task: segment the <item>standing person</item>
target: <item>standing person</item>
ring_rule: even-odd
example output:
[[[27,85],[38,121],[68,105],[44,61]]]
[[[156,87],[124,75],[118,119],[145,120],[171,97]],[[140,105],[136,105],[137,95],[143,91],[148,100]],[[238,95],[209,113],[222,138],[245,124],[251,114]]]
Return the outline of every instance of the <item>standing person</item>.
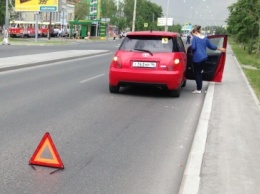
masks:
[[[191,47],[193,52],[193,62],[195,77],[197,87],[198,88],[191,93],[199,94],[201,93],[202,87],[202,69],[208,56],[207,57],[206,48],[208,48],[212,50],[218,50],[222,52],[226,52],[226,49],[224,48],[219,48],[213,44],[212,44],[208,38],[201,34],[201,26],[195,26],[191,32],[193,36],[192,43]]]
[[[116,32],[113,32],[113,40],[117,39],[116,38]]]
[[[190,44],[191,35],[189,33],[187,36],[186,44]]]
[[[8,29],[5,29],[3,34],[4,36],[3,40],[2,45],[6,45],[4,44],[10,45],[9,40],[9,34]]]
[[[74,31],[73,35],[74,39],[76,39],[78,35],[78,32],[77,27]]]

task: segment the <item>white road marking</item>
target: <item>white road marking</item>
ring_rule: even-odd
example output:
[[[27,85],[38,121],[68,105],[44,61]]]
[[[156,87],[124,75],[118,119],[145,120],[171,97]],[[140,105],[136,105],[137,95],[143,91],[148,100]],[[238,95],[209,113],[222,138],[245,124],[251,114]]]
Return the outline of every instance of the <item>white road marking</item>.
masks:
[[[85,80],[80,81],[80,83],[84,83],[97,78],[104,76],[106,74],[101,74],[96,76],[95,76]]]

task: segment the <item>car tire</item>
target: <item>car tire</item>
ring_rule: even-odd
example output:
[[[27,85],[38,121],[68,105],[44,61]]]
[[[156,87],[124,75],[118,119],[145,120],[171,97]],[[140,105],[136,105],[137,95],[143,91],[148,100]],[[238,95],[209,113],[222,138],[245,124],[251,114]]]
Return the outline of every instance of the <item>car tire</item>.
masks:
[[[119,91],[120,87],[118,86],[113,86],[109,85],[109,89],[110,93],[119,93]]]
[[[173,97],[177,97],[175,98],[180,97],[181,89],[181,87],[180,87],[176,90],[169,90],[169,96]]]
[[[185,87],[186,85],[186,79],[185,79],[182,84],[181,87]]]

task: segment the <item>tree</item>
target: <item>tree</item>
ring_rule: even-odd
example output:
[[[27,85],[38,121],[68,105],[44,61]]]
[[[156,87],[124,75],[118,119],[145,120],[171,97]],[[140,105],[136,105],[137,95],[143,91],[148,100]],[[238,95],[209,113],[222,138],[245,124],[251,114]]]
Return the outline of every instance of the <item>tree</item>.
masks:
[[[169,26],[168,31],[175,32],[179,32],[180,34],[182,26],[180,24],[176,24],[178,25]]]
[[[15,0],[8,0],[8,5],[9,11],[8,15],[10,16],[9,21],[15,19],[17,19],[20,15],[21,12],[15,12],[14,10]],[[0,26],[3,26],[5,24],[6,8],[6,0],[0,0]]]
[[[6,3],[5,5],[5,0],[0,0],[0,24],[1,26],[5,24],[5,9],[6,5],[5,7]]]
[[[114,0],[102,0],[101,3],[101,17],[104,18],[111,18],[109,19],[114,20],[117,16],[117,9],[116,4]]]
[[[228,24],[228,32],[235,37],[236,41],[243,44],[249,48],[249,54],[250,52],[251,54],[254,43],[256,46],[256,56],[257,56],[259,52],[260,42],[260,1],[258,0],[238,0],[238,2],[233,4],[229,7],[228,8],[230,12],[230,16],[227,20]]]
[[[101,3],[101,18],[108,18],[110,19],[110,23],[114,25],[119,26],[120,18],[118,12],[117,6],[116,5],[115,0],[102,0]]]
[[[75,11],[74,15],[75,13],[74,19],[77,20],[85,20],[89,12],[88,9],[89,11],[89,6],[87,2],[83,0],[79,0],[81,1],[75,4]]]
[[[158,5],[147,0],[138,0],[137,3],[136,16],[136,20],[135,27],[137,31],[144,30],[148,30],[144,27],[144,23],[149,23],[147,24],[151,27],[147,28],[150,29],[157,30],[158,28],[156,24],[157,23],[157,19],[158,17],[162,17],[162,7]],[[133,16],[134,0],[125,0],[124,9],[124,14],[126,19],[126,23],[127,23],[129,27],[132,26],[133,21]]]
[[[123,9],[124,9],[124,5],[121,1],[119,4],[119,6],[117,10],[116,25],[117,23],[118,28],[120,31],[124,31],[125,30],[127,26],[126,19],[125,20]]]

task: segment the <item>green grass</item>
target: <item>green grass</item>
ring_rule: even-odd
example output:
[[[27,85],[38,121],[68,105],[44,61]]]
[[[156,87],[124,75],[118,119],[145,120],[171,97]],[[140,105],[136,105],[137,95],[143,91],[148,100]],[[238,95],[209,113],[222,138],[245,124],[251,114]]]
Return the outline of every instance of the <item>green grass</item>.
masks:
[[[260,53],[258,57],[257,58],[255,54],[249,54],[247,53],[247,49],[245,49],[239,44],[234,42],[232,38],[230,38],[229,43],[230,44],[232,49],[242,68],[250,84],[255,92],[256,95],[259,101],[260,101]],[[250,69],[248,68],[249,66],[250,68]]]
[[[260,101],[260,70],[252,70],[243,68],[243,70],[247,78],[255,92],[257,96],[259,101]]]

